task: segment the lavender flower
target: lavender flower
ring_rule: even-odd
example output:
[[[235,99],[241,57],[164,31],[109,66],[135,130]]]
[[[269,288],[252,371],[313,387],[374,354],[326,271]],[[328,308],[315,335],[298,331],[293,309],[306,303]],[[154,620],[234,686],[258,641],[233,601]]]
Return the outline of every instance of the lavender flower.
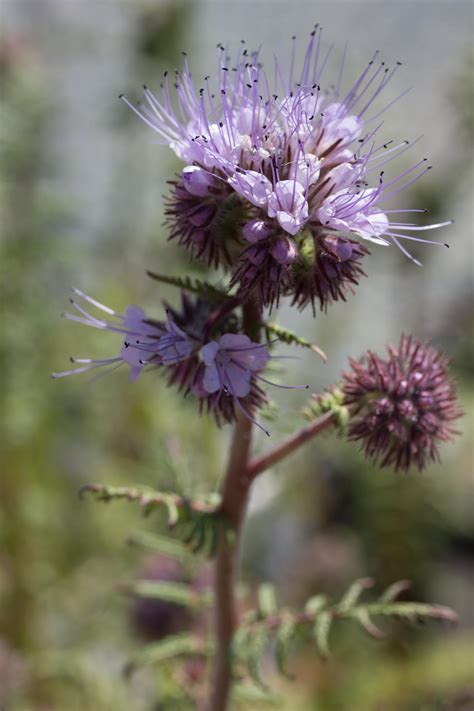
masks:
[[[189,358],[196,349],[196,341],[179,328],[169,316],[166,324],[155,323],[148,320],[144,311],[138,306],[128,306],[124,315],[119,314],[81,291],[74,288],[74,294],[112,318],[106,319],[97,317],[91,314],[76,300],[71,297],[70,302],[77,313],[64,313],[65,318],[91,327],[123,334],[125,336],[118,355],[107,359],[71,358],[71,362],[79,364],[78,368],[51,374],[54,379],[74,374],[78,374],[108,366],[113,370],[125,363],[130,366],[129,379],[135,381],[145,365],[175,365]]]
[[[321,89],[322,76],[331,51],[323,52],[320,29],[314,28],[299,76],[294,71],[294,47],[288,71],[277,62],[270,77],[259,62],[259,52],[248,53],[243,44],[233,65],[224,48],[219,46],[216,84],[213,89],[207,76],[201,88],[195,88],[187,63],[174,77],[176,109],[172,97],[168,76],[165,72],[160,99],[145,87],[145,101],[137,107],[122,98],[186,164],[167,209],[174,236],[197,257],[210,263],[230,265],[233,269],[232,284],[238,286],[242,297],[257,293],[265,306],[272,306],[283,295],[292,295],[299,307],[317,301],[323,309],[332,300],[345,298],[348,284],[354,285],[362,273],[359,263],[366,250],[355,245],[355,238],[383,245],[395,244],[412,259],[401,240],[426,241],[412,233],[442,227],[450,223],[420,225],[391,218],[391,214],[417,213],[425,210],[385,210],[384,203],[421,177],[429,169],[423,160],[385,182],[384,167],[407,150],[408,142],[377,141],[376,135],[383,123],[377,120],[399,97],[389,99],[385,106],[377,102],[400,65],[388,68],[376,52],[349,90],[341,90],[345,52],[336,85],[323,93]],[[233,220],[234,230],[216,230],[215,220],[221,205],[229,204],[232,194],[238,201],[238,219]],[[351,256],[342,260],[340,254],[351,246]]]
[[[217,423],[234,421],[239,410],[268,434],[254,418],[253,413],[267,401],[259,382],[275,385],[261,375],[271,357],[267,345],[254,343],[244,334],[229,332],[228,329],[238,330],[241,324],[232,312],[238,304],[233,300],[221,307],[203,298],[193,300],[183,294],[181,310],[166,307],[167,321],[163,322],[150,320],[140,307],[128,306],[123,316],[75,288],[74,294],[107,315],[109,319],[99,318],[88,312],[78,300],[70,299],[76,313],[64,314],[67,319],[89,326],[122,334],[123,340],[118,355],[105,359],[70,359],[80,367],[53,374],[55,379],[108,366],[113,370],[125,363],[130,366],[130,379],[134,381],[146,366],[164,368],[169,383],[175,385],[186,394],[192,393],[198,398],[201,411],[205,408],[214,415]],[[280,387],[301,387],[276,385]]]
[[[388,347],[388,358],[384,360],[370,351],[358,361],[350,360],[352,370],[343,374],[345,404],[349,406],[352,418],[348,432],[349,438],[361,442],[367,455],[377,460],[381,458],[381,467],[391,465],[398,469],[407,470],[413,462],[421,470],[431,461],[439,460],[438,444],[451,439],[456,432],[451,423],[462,414],[456,403],[456,391],[447,371],[448,361],[433,346],[416,341],[413,337],[402,335],[398,348]]]
[[[222,400],[229,399],[250,419],[254,421],[245,404],[248,398],[248,404],[251,410],[261,403],[261,389],[255,386],[255,379],[261,377],[257,374],[264,369],[270,359],[270,355],[266,346],[251,342],[248,336],[241,334],[225,334],[217,341],[212,341],[206,344],[202,349],[203,368],[195,384],[194,392],[201,397],[208,398],[211,409],[218,407]]]

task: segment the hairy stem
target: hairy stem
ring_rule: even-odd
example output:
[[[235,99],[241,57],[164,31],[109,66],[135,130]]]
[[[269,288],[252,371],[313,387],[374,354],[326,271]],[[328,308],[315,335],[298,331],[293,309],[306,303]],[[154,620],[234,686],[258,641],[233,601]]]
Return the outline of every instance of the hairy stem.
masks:
[[[215,609],[216,649],[210,711],[223,711],[227,710],[232,681],[231,645],[237,625],[236,585],[238,577],[238,568],[239,546],[251,482],[246,475],[250,457],[252,441],[252,422],[239,412],[234,430],[227,469],[222,488],[221,510],[233,530],[232,540],[222,535],[218,547],[215,570]],[[249,302],[243,305],[244,330],[254,341],[258,341],[260,328],[261,315],[257,303]]]
[[[333,412],[327,412],[291,436],[268,453],[252,460],[249,464],[246,474],[250,484],[255,477],[287,456],[321,432],[336,424]]]

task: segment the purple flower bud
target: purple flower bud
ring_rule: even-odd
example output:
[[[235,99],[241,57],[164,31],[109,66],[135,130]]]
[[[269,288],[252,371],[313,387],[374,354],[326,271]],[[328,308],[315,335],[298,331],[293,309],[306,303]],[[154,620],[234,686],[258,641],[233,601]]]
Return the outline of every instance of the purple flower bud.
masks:
[[[271,253],[274,259],[281,265],[290,265],[294,260],[297,254],[297,250],[294,242],[281,236],[276,241],[271,249]]]
[[[243,228],[243,235],[245,239],[249,242],[253,244],[269,237],[272,233],[272,229],[264,221],[260,219],[256,219],[246,223]]]
[[[182,173],[183,185],[190,194],[197,197],[208,197],[210,194],[210,189],[216,186],[216,180],[212,174],[196,166],[188,166],[183,169]]]
[[[328,252],[336,258],[340,262],[347,262],[351,257],[354,250],[354,245],[350,240],[331,236],[324,239],[324,244]]]
[[[457,432],[451,424],[462,414],[456,403],[456,394],[454,386],[448,375],[447,360],[430,345],[418,342],[413,337],[402,335],[398,348],[388,347],[388,356],[385,360],[370,352],[358,361],[350,360],[351,370],[343,374],[343,391],[345,395],[345,402],[352,414],[347,436],[351,439],[360,441],[367,455],[376,460],[381,460],[381,466],[392,466],[396,469],[407,470],[413,462],[421,471],[430,461],[439,460],[438,447],[439,443],[450,440]]]

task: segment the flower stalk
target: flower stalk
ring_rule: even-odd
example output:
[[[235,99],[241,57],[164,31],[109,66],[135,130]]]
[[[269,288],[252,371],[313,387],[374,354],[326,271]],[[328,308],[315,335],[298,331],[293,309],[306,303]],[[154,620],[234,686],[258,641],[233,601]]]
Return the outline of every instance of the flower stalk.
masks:
[[[236,582],[238,577],[239,557],[239,544],[248,501],[251,482],[246,475],[252,446],[253,422],[244,413],[239,413],[234,429],[227,468],[222,487],[221,511],[230,525],[233,536],[221,534],[215,564],[215,618],[216,650],[210,711],[224,711],[227,707],[232,681],[232,670],[231,647],[237,624]],[[252,300],[243,304],[243,327],[247,334],[258,342],[260,330],[261,316],[258,304]]]
[[[330,411],[325,413],[305,427],[296,432],[269,452],[261,456],[250,461],[246,474],[248,481],[251,482],[261,473],[273,466],[319,434],[324,431],[337,424],[336,419],[336,415]]]

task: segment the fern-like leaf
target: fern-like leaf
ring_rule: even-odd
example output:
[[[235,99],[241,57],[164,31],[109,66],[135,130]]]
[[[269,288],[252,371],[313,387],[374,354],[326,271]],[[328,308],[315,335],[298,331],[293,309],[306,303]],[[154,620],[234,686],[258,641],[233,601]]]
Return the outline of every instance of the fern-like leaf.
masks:
[[[367,577],[359,579],[352,583],[340,602],[338,608],[342,612],[348,610],[355,606],[364,590],[371,588],[374,584],[373,579]]]
[[[290,330],[272,322],[266,322],[263,324],[268,340],[269,340],[274,336],[285,343],[292,345],[296,345],[310,349],[320,357],[325,362],[327,362],[327,358],[325,354],[321,349],[304,338],[299,336]]]
[[[183,564],[189,564],[194,559],[188,548],[181,542],[168,536],[160,535],[146,531],[137,530],[130,535],[127,541],[130,545],[139,547],[143,549],[164,555],[177,561]]]
[[[371,636],[377,639],[384,638],[384,633],[374,624],[372,617],[389,617],[403,619],[412,622],[422,619],[430,618],[454,623],[458,620],[456,614],[448,607],[415,602],[396,601],[395,597],[408,588],[407,581],[401,581],[391,586],[374,602],[361,603],[360,599],[364,591],[372,586],[373,582],[370,578],[362,578],[352,584],[339,602],[330,604],[325,596],[317,595],[309,599],[302,611],[293,611],[287,608],[277,609],[273,588],[265,585],[260,587],[258,609],[252,613],[247,613],[235,637],[233,649],[236,658],[256,683],[261,684],[261,658],[267,649],[271,648],[270,641],[274,642],[273,646],[276,666],[279,672],[287,675],[286,662],[291,646],[305,633],[311,633],[320,654],[326,658],[329,654],[329,637],[333,624],[349,619],[356,621]]]
[[[195,294],[204,298],[217,301],[224,301],[230,297],[228,291],[222,287],[213,285],[205,281],[187,276],[185,277],[173,276],[147,271],[147,275],[158,282],[167,284]]]
[[[201,596],[194,590],[190,586],[183,583],[168,581],[139,580],[124,587],[124,590],[135,596],[148,599],[158,599],[164,601],[173,603],[187,608],[197,610],[201,605]]]
[[[210,651],[202,641],[194,635],[189,633],[182,633],[173,636],[169,636],[160,641],[146,646],[137,652],[127,664],[124,670],[125,675],[131,675],[137,668],[150,665],[164,662],[179,657],[202,656],[207,656]]]
[[[217,547],[217,543],[220,535],[229,535],[229,527],[219,511],[220,497],[217,493],[201,498],[191,499],[169,492],[159,492],[149,488],[129,487],[116,487],[97,484],[83,486],[80,492],[81,496],[88,493],[100,501],[106,502],[121,500],[138,503],[146,515],[163,506],[167,512],[168,526],[173,528],[178,526],[185,542],[194,553],[202,552],[208,555],[214,555]]]
[[[276,636],[275,653],[275,657],[277,668],[280,674],[288,678],[294,678],[287,670],[287,661],[289,654],[292,641],[295,634],[296,621],[291,614],[283,617],[282,621],[278,628]]]

